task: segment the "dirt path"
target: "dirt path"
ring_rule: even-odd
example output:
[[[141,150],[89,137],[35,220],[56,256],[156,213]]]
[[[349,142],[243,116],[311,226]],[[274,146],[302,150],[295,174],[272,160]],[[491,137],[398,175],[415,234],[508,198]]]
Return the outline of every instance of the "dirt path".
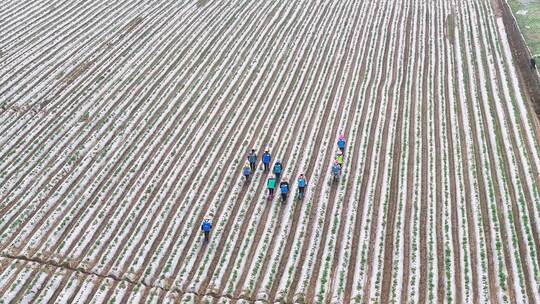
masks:
[[[425,57],[422,82],[422,103],[421,107],[422,111],[421,120],[421,175],[420,217],[419,232],[420,254],[419,303],[426,303],[428,288],[427,284],[428,278],[428,255],[427,248],[428,238],[427,233],[428,201],[428,183],[429,179],[428,172],[428,163],[429,159],[428,150],[428,120],[428,75],[429,59],[428,50],[425,49]],[[426,48],[429,44],[429,22],[425,22],[424,32],[425,36],[424,44]],[[424,20],[429,20],[429,9],[425,8]]]
[[[444,39],[444,31],[442,37],[438,37],[441,33],[435,25],[432,35],[433,36],[435,52],[433,69],[434,73],[434,82],[433,80],[434,92],[433,110],[434,116],[434,125],[433,136],[435,144],[435,186],[435,223],[436,244],[437,258],[437,297],[438,301],[448,300],[445,296],[445,291],[446,287],[445,282],[445,261],[447,257],[444,245],[444,235],[443,226],[444,222],[443,205],[444,205],[443,196],[444,189],[442,183],[442,176],[443,172],[442,163],[442,157],[443,151],[441,148],[440,128],[441,120],[441,109],[440,105],[441,101],[440,76],[440,39]],[[436,26],[438,18],[444,20],[440,13],[440,9],[435,6],[435,14],[433,22]],[[454,283],[461,287],[460,271],[455,272]],[[450,261],[451,255],[448,259]]]
[[[530,58],[530,53],[508,4],[499,0],[492,1],[497,4],[502,14],[502,19],[504,26],[513,61],[508,60],[512,63],[517,63],[516,72],[518,79],[518,85],[522,92],[515,92],[511,85],[510,90],[515,94],[523,94],[527,111],[526,115],[528,119],[531,119],[533,126],[531,129],[535,139],[540,139],[540,123],[537,118],[540,113],[540,80],[537,73],[530,70],[527,59]],[[533,150],[538,149],[538,145],[535,146],[534,142],[527,141],[527,155],[533,155]],[[540,179],[539,168],[535,165],[532,173],[535,177],[536,185],[540,185]],[[537,117],[532,117],[533,109],[536,113]]]
[[[512,52],[513,62],[517,71],[517,75],[519,79],[519,83],[523,93],[526,97],[526,107],[536,112],[537,119],[540,118],[540,80],[537,73],[530,69],[528,60],[532,57],[525,41],[524,40],[516,20],[507,2],[500,0],[492,0],[492,5],[502,19],[510,48]],[[539,139],[540,135],[538,120],[536,120],[536,126],[535,130],[536,138]]]

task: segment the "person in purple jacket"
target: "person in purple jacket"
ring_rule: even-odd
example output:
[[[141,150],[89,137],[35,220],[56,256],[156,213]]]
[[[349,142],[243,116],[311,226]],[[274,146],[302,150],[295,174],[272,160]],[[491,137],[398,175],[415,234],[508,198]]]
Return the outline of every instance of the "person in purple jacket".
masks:
[[[247,163],[246,163],[243,169],[243,174],[245,178],[246,182],[249,181],[249,177],[251,172],[250,165]]]

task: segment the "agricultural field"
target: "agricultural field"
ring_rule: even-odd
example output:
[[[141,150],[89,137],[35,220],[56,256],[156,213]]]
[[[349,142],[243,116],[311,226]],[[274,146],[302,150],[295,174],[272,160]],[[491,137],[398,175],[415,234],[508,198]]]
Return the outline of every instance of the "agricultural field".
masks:
[[[162,0],[23,1],[5,0],[0,8],[0,302],[187,303],[418,303],[540,303],[540,128],[515,64],[498,0],[380,0],[376,1],[280,0]],[[243,180],[242,171],[248,151],[254,147],[260,157],[266,147],[282,163],[296,193],[295,177],[304,172],[308,184],[305,199],[267,199],[266,174],[259,166],[249,182]],[[342,175],[336,183],[330,173],[340,133],[347,138]],[[210,216],[213,227],[208,243],[200,232],[201,220]]]

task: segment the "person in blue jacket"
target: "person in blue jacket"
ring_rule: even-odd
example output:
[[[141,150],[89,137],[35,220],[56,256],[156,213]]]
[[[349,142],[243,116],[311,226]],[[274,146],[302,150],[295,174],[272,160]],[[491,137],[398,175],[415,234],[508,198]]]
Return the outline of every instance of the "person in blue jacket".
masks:
[[[269,171],[269,165],[271,161],[271,157],[270,153],[266,150],[262,156],[262,162],[264,166],[264,170],[265,172]]]
[[[251,174],[250,164],[246,163],[243,169],[243,174],[247,182],[249,180],[250,172]]]
[[[254,149],[253,150],[252,148],[251,153],[248,154],[247,158],[250,165],[250,168],[252,172],[255,172],[256,166],[257,156]]]
[[[273,170],[274,175],[275,173],[276,179],[277,180],[279,180],[283,169],[282,166],[282,165],[278,159],[274,165]]]
[[[346,144],[344,135],[340,135],[337,143],[339,149],[343,154],[344,152],[345,146]]]
[[[298,195],[300,199],[303,199],[305,191],[306,184],[306,180],[305,179],[304,174],[300,174],[300,175],[298,178]]]
[[[201,229],[205,236],[205,240],[208,241],[209,239],[209,234],[212,227],[212,226],[209,219],[204,219],[202,225],[201,224]]]
[[[337,161],[336,160],[332,166],[331,171],[335,181],[336,180],[339,178],[341,167]]]
[[[289,193],[289,184],[286,179],[285,177],[280,183],[281,197],[283,202],[286,201],[288,193]]]

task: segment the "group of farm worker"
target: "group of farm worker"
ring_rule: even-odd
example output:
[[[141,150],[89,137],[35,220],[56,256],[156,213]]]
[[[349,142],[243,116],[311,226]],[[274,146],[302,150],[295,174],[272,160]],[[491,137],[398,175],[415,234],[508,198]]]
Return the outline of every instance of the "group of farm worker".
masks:
[[[284,169],[281,161],[277,160],[272,167],[273,176],[270,176],[267,180],[267,184],[269,199],[273,198],[275,189],[279,181],[279,187],[281,194],[281,198],[283,202],[286,200],[290,191],[290,185],[287,178],[282,176]],[[251,173],[255,171],[258,158],[255,149],[252,149],[248,155],[246,164],[243,169],[243,175],[248,182],[251,174]],[[267,149],[263,154],[261,160],[264,172],[270,172],[270,165],[272,158],[270,153]],[[297,179],[298,189],[298,196],[301,200],[305,191],[306,181],[304,174],[300,174]]]
[[[272,167],[273,176],[270,176],[267,180],[268,195],[269,199],[273,198],[274,192],[277,186],[279,186],[282,202],[286,201],[290,190],[290,186],[287,177],[281,178],[284,168],[281,161],[277,160]],[[344,135],[340,135],[337,143],[338,149],[335,159],[332,165],[332,174],[335,176],[339,176],[343,163],[343,159],[345,147],[346,144]],[[256,169],[258,157],[254,148],[247,156],[247,161],[243,169],[243,175],[248,182],[250,177],[250,176]],[[303,199],[307,184],[305,176],[302,172],[297,178],[298,194],[298,199]],[[269,172],[272,158],[268,150],[263,153],[261,160],[264,172]]]
[[[346,146],[344,135],[340,135],[337,143],[338,147],[338,149],[335,160],[332,166],[331,171],[335,181],[336,180],[337,180],[341,172],[341,171],[343,164],[343,160],[345,148],[345,144]]]
[[[290,186],[287,178],[285,177],[281,178],[284,170],[283,164],[277,159],[272,168],[273,176],[270,176],[267,180],[268,198],[272,200],[275,189],[278,184],[281,195],[282,202],[286,202],[290,190]],[[338,149],[335,159],[332,165],[332,174],[335,178],[340,175],[343,164],[343,160],[346,144],[344,135],[340,135],[337,143]],[[251,173],[256,170],[258,157],[254,148],[247,154],[247,161],[243,169],[243,175],[247,183],[249,180]],[[298,194],[298,199],[303,199],[307,185],[307,181],[305,176],[302,172],[297,178]],[[262,155],[261,161],[263,165],[263,171],[267,174],[270,170],[270,164],[273,158],[267,149]],[[206,242],[209,240],[209,234],[212,227],[209,218],[205,218],[201,225],[201,229],[204,234]]]

